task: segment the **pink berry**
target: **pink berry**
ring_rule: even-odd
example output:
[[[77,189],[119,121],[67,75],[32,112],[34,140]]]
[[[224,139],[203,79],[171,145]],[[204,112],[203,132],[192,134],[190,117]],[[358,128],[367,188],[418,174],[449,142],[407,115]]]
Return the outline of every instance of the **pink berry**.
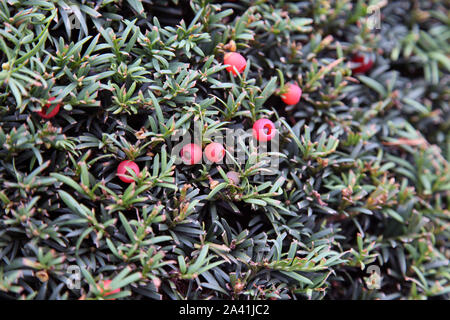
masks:
[[[284,86],[283,90],[283,92],[281,96],[282,101],[288,105],[294,105],[298,103],[301,97],[302,93],[302,91],[300,87],[295,83],[289,83]]]
[[[42,118],[49,119],[53,117],[59,112],[61,106],[62,105],[58,104],[52,108],[50,103],[41,108],[43,109],[40,111],[36,113],[42,117]],[[50,97],[47,101],[51,101],[55,100],[55,97]],[[52,109],[49,113],[48,112],[49,109]]]
[[[268,119],[259,119],[254,123],[253,128],[253,136],[257,141],[261,141],[264,142],[269,141],[274,137],[276,133],[276,129],[274,123]]]
[[[245,69],[247,64],[246,60],[241,54],[234,52],[229,52],[224,55],[224,64],[229,65],[226,69],[227,71],[231,72],[235,77],[238,73],[242,73]]]
[[[188,165],[192,165],[196,164],[200,162],[202,158],[202,149],[199,145],[192,143],[184,146],[183,147],[180,152],[181,157],[184,164]]]
[[[367,54],[364,54],[356,53],[351,60],[352,64],[354,65],[351,71],[355,74],[359,74],[364,73],[370,70],[373,66],[374,62],[371,57]]]
[[[117,175],[121,181],[125,182],[126,183],[130,183],[134,181],[132,176],[131,175],[126,168],[130,168],[137,175],[139,175],[140,171],[139,167],[138,166],[135,162],[127,160],[123,160],[119,165],[117,169]]]
[[[225,154],[225,150],[222,144],[216,142],[212,142],[214,143],[211,143],[206,146],[204,151],[206,156],[208,160],[214,163],[216,163],[220,162],[223,158]]]

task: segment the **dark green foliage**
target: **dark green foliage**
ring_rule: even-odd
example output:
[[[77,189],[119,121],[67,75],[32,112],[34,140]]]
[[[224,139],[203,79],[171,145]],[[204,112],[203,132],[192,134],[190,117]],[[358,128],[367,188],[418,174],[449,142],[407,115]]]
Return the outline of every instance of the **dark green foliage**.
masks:
[[[449,105],[449,8],[440,1],[369,1],[381,8],[381,30],[368,28],[368,2],[344,0],[296,1],[245,0],[241,1],[176,0],[42,1],[0,0],[0,199],[0,296],[24,299],[59,299],[104,298],[99,287],[102,280],[112,279],[111,289],[121,288],[120,292],[107,298],[145,299],[449,299],[450,110]],[[170,156],[175,143],[171,137],[200,124],[205,146],[213,135],[229,128],[249,129],[261,117],[271,118],[280,133],[280,166],[275,175],[264,175],[263,156],[247,145],[245,164],[188,166],[176,163]],[[355,52],[369,52],[377,56],[375,66],[366,75],[352,75],[348,62]],[[249,62],[244,73],[235,78],[224,69],[223,53],[230,50],[240,52]],[[304,92],[299,105],[285,107],[276,90],[288,81],[297,81]],[[135,183],[127,185],[116,178],[116,166],[124,159],[134,160],[142,170]],[[52,97],[63,106],[57,116],[46,121],[36,114]],[[68,289],[69,266],[81,267],[81,290]],[[381,289],[370,289],[368,268],[371,264],[381,268]],[[239,185],[227,178],[227,171],[239,172]],[[73,29],[73,14],[80,26]]]

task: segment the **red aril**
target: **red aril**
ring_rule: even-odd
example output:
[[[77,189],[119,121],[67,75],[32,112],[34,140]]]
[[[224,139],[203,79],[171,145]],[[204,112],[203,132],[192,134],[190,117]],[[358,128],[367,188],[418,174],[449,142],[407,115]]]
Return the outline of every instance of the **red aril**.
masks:
[[[371,69],[374,63],[373,59],[371,58],[369,54],[362,54],[358,53],[353,56],[351,60],[352,66],[352,72],[355,74],[360,74],[365,73]]]
[[[184,146],[183,147],[180,152],[181,157],[184,164],[189,165],[193,165],[198,163],[201,161],[203,152],[200,146],[196,144],[192,143]]]
[[[225,150],[222,144],[216,142],[212,142],[214,143],[211,143],[206,146],[204,151],[206,156],[208,160],[214,163],[216,163],[220,162],[223,158],[225,154]]]
[[[127,160],[123,160],[119,165],[117,169],[117,175],[121,181],[122,181],[126,183],[130,183],[134,181],[133,177],[131,175],[126,168],[130,168],[137,175],[139,175],[140,171],[139,167],[138,166],[135,162]]]
[[[254,123],[253,128],[253,136],[257,141],[264,142],[269,141],[274,137],[276,133],[276,129],[274,123],[268,119],[259,119]]]
[[[302,93],[302,91],[300,87],[295,83],[287,83],[281,91],[281,98],[285,104],[290,105],[294,105],[298,103],[301,97]]]
[[[50,104],[46,104],[42,109],[42,110],[36,113],[42,117],[42,118],[49,119],[53,117],[59,112],[61,105],[59,104],[55,105],[57,106],[53,106]],[[50,102],[56,99],[54,98],[56,97],[51,97],[47,100]]]
[[[241,54],[234,52],[229,52],[224,55],[224,64],[228,65],[225,69],[230,72],[235,76],[239,73],[242,73],[245,69],[247,64],[246,60]]]

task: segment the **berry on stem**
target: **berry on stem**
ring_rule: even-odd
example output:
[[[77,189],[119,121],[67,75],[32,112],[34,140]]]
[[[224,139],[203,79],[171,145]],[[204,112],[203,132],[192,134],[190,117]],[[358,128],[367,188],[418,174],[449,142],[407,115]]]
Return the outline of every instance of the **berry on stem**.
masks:
[[[259,119],[254,123],[253,128],[253,137],[258,141],[264,142],[269,141],[274,137],[276,133],[276,129],[274,123],[268,119]]]
[[[226,67],[226,70],[230,72],[235,76],[239,73],[241,73],[245,70],[247,63],[246,59],[240,54],[235,52],[229,52],[224,55],[224,64],[228,65],[230,65]]]
[[[181,157],[184,164],[189,165],[193,165],[198,163],[201,161],[203,152],[202,153],[202,149],[199,145],[192,143],[184,146],[183,147],[180,152]]]
[[[373,59],[367,54],[362,54],[358,53],[353,56],[351,60],[353,67],[352,66],[352,71],[354,74],[358,74],[365,73],[371,69],[374,63]]]
[[[123,160],[119,165],[117,169],[117,175],[121,181],[122,181],[126,183],[130,183],[134,181],[133,178],[128,171],[127,168],[130,168],[137,175],[139,175],[140,171],[139,167],[138,166],[135,162],[127,160]]]
[[[53,117],[59,112],[61,105],[59,104],[55,105],[57,106],[52,107],[51,104],[46,104],[43,108],[42,106],[42,110],[37,112],[37,114],[41,116],[42,118],[49,119]],[[48,100],[49,102],[55,100],[55,97],[50,97]],[[48,112],[50,108],[51,110],[52,111]]]
[[[283,88],[281,92],[281,98],[285,104],[290,105],[294,105],[298,103],[301,97],[302,93],[302,91],[300,87],[295,83],[287,83]]]
[[[216,142],[212,142],[214,143],[211,143],[206,146],[204,151],[206,156],[208,160],[214,163],[216,163],[220,162],[223,158],[225,154],[225,150],[222,144]]]

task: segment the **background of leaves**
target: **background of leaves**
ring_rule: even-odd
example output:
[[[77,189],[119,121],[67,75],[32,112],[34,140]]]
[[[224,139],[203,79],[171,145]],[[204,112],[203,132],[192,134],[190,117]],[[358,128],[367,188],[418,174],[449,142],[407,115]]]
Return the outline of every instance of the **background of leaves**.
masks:
[[[103,298],[96,285],[102,280],[112,279],[111,289],[121,288],[120,293],[108,297],[130,299],[420,299],[449,297],[449,251],[450,149],[449,68],[449,7],[441,1],[362,1],[337,0],[297,1],[214,1],[88,0],[78,1],[0,0],[0,84],[0,294],[3,298],[38,299]],[[173,165],[171,136],[201,123],[206,145],[208,137],[227,128],[251,128],[253,121],[264,116],[273,119],[281,135],[281,164],[276,176],[261,176],[264,169],[249,146],[245,165],[197,166]],[[304,91],[301,102],[295,107],[285,107],[275,92],[282,82],[297,80]],[[223,51],[235,49],[246,57],[249,65],[242,76],[234,78],[222,66]],[[377,57],[374,68],[366,75],[353,76],[347,62],[354,52],[368,52]],[[143,173],[135,184],[123,185],[114,174],[122,159],[136,160]],[[36,113],[53,95],[64,106],[52,121],[42,120]],[[366,266],[373,264],[381,266],[382,289],[368,290]],[[370,30],[365,20],[370,3],[381,7],[381,30]],[[68,266],[80,265],[82,272],[82,290],[67,289]],[[225,175],[231,169],[241,174],[239,186],[230,182]],[[80,29],[71,29],[70,13],[80,21]]]

